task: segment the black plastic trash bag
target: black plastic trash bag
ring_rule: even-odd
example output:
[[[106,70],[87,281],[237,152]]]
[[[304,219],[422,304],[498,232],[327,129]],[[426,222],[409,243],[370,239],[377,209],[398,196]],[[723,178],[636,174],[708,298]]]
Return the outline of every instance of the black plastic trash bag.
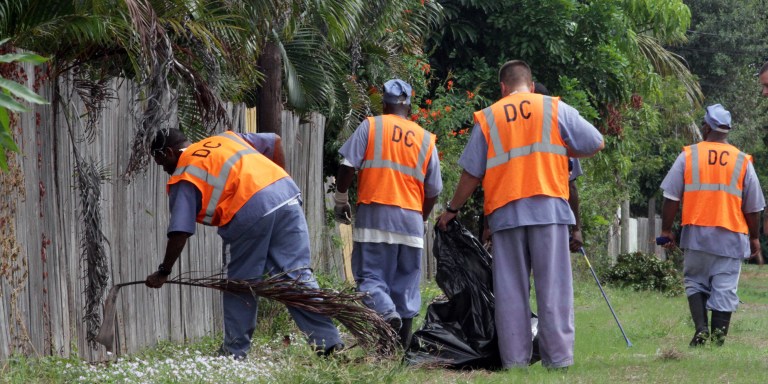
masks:
[[[404,357],[405,363],[413,365],[431,365],[460,369],[468,368],[497,369],[501,367],[494,321],[494,304],[492,270],[492,258],[479,241],[456,220],[452,220],[445,232],[435,228],[435,241],[433,247],[433,254],[437,262],[436,281],[448,300],[435,301],[428,306],[425,322],[421,329],[415,332]],[[535,339],[532,363],[538,360],[538,347]],[[532,325],[535,337],[537,320],[533,314]]]

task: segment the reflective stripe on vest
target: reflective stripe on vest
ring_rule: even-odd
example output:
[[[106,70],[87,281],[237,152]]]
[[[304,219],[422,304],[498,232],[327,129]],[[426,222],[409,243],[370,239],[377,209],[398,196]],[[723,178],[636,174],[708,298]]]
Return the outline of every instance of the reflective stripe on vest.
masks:
[[[541,141],[530,145],[514,148],[507,152],[503,152],[504,148],[499,134],[499,130],[491,107],[485,108],[483,111],[488,127],[495,155],[494,157],[487,160],[486,170],[506,163],[514,158],[528,155],[535,152],[551,153],[553,154],[567,156],[567,149],[560,145],[544,141],[551,141],[552,120],[553,106],[551,97],[543,97],[543,107],[542,132]]]
[[[411,167],[388,160],[383,159],[383,143],[384,139],[383,116],[376,116],[374,119],[374,130],[375,134],[374,139],[374,154],[373,159],[363,161],[361,168],[388,168],[412,177],[423,183],[425,178],[425,174],[423,168],[426,160],[431,138],[429,134],[424,134],[418,156],[418,160],[415,167]]]
[[[742,208],[743,198],[743,184],[751,157],[731,145],[723,143],[702,142],[685,148],[684,192],[682,198],[682,226],[693,225],[705,227],[720,227],[736,233],[748,234],[749,230]]]
[[[172,176],[177,176],[186,173],[196,177],[202,180],[213,188],[213,191],[205,209],[205,215],[202,221],[202,224],[211,225],[213,221],[215,210],[220,200],[232,168],[243,156],[251,154],[261,154],[236,135],[225,132],[216,136],[232,140],[245,147],[238,151],[228,158],[221,168],[218,176],[215,176],[208,172],[194,165],[189,165],[182,167],[176,169]]]
[[[684,192],[697,191],[722,191],[733,195],[742,198],[743,192],[739,187],[739,179],[745,165],[745,153],[739,151],[730,182],[728,185],[718,183],[714,184],[701,183],[700,180],[699,157],[698,145],[693,145],[691,148],[692,183],[684,185]]]

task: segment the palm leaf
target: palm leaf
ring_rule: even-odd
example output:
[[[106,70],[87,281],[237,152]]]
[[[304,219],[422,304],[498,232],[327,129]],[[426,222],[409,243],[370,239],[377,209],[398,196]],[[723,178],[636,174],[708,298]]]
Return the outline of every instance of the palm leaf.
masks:
[[[20,98],[28,102],[39,104],[48,104],[47,100],[28,88],[20,84],[10,80],[0,77],[0,88],[8,91],[15,96]]]
[[[15,53],[9,54],[0,55],[0,63],[23,62],[27,63],[40,64],[47,61],[48,59],[44,57],[35,54],[29,53]],[[0,46],[9,40],[10,39],[6,39],[0,42]]]
[[[381,355],[394,355],[397,334],[376,312],[361,303],[366,294],[354,291],[339,291],[328,289],[307,287],[302,281],[287,278],[287,272],[258,281],[227,279],[219,275],[200,278],[178,277],[165,282],[169,284],[209,288],[231,293],[250,294],[257,297],[278,301],[288,306],[323,315],[336,319],[357,339],[359,345]],[[95,341],[105,346],[109,352],[114,350],[115,328],[115,303],[120,289],[126,286],[144,284],[145,280],[113,285],[103,305],[103,321]]]
[[[639,50],[642,54],[651,64],[656,72],[664,77],[669,76],[679,79],[685,87],[687,96],[695,108],[701,107],[704,97],[698,82],[688,68],[684,59],[680,56],[666,49],[659,44],[655,38],[644,34],[640,34],[636,36]]]
[[[319,30],[308,27],[297,31],[292,40],[280,45],[283,56],[283,63],[287,66],[285,79],[288,99],[292,106],[301,110],[306,109],[332,105],[334,103],[335,81],[343,71],[339,64],[349,60],[341,53],[335,52],[326,45]]]

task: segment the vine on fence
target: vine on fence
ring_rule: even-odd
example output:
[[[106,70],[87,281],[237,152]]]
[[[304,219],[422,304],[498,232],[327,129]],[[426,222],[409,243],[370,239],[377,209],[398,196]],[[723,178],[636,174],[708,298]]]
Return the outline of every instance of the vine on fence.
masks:
[[[9,297],[10,313],[9,331],[13,350],[25,354],[30,353],[33,347],[24,320],[20,306],[20,298],[27,285],[29,271],[26,258],[22,255],[17,236],[15,219],[17,214],[16,203],[25,199],[25,179],[16,153],[2,148],[7,164],[7,170],[0,173],[0,276],[11,290]],[[0,63],[0,77],[18,82],[26,80],[26,75],[24,69],[16,63]],[[9,112],[8,133],[13,136],[19,136],[21,128],[17,116]],[[0,296],[4,296],[3,284],[0,284]],[[8,53],[4,48],[0,53]]]

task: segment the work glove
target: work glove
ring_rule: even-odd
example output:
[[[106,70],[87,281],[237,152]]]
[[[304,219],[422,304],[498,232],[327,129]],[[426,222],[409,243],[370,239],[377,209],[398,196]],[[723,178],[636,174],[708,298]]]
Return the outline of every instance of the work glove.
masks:
[[[341,193],[337,191],[334,196],[334,200],[335,204],[334,209],[334,219],[341,224],[345,224],[350,225],[352,216],[351,213],[351,207],[348,200],[348,192]]]

